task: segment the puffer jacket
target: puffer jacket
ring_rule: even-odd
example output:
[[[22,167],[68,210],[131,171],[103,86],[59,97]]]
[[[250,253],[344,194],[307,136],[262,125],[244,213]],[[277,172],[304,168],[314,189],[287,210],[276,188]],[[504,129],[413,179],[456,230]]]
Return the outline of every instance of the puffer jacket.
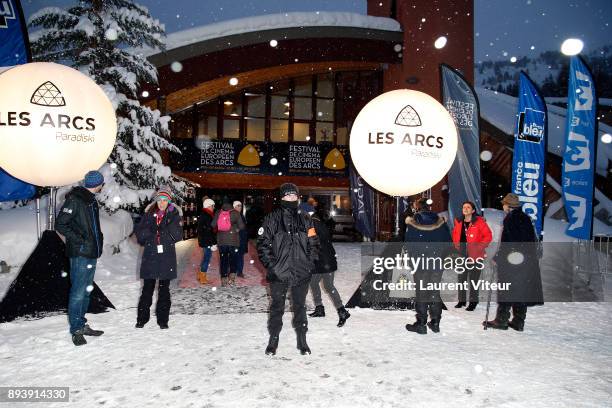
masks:
[[[267,281],[280,281],[291,286],[296,286],[310,279],[319,256],[319,240],[312,221],[306,214],[298,212],[296,204],[281,201],[281,207],[276,209],[265,218],[262,227],[258,230],[259,236],[257,246],[260,260],[267,270]]]
[[[99,208],[94,194],[83,187],[79,186],[72,189],[66,196],[65,202],[61,209],[56,219],[56,231],[62,234],[66,239],[66,253],[68,257],[75,257],[98,258],[102,255],[103,249],[103,235],[100,227],[99,214]]]
[[[467,248],[467,255],[473,259],[486,257],[485,251],[487,247],[492,240],[492,233],[484,218],[474,215],[471,223],[466,232]],[[452,234],[452,238],[456,249],[461,249],[461,231],[463,227],[463,217],[455,219]]]

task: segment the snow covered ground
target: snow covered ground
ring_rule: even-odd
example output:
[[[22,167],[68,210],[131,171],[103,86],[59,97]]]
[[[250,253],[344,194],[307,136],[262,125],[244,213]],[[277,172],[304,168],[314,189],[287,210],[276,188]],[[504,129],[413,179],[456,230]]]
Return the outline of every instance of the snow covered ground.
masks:
[[[101,338],[88,338],[90,344],[77,348],[71,344],[65,315],[59,315],[31,321],[17,321],[0,325],[0,384],[18,386],[70,386],[70,403],[44,404],[50,407],[72,406],[139,407],[159,406],[194,407],[393,407],[419,406],[544,407],[558,406],[607,407],[612,396],[612,373],[608,362],[612,360],[612,346],[609,340],[612,327],[612,303],[550,304],[529,310],[525,332],[481,330],[484,308],[481,304],[474,312],[450,310],[444,313],[440,333],[423,336],[407,332],[403,325],[413,321],[413,312],[352,309],[352,316],[343,329],[335,327],[337,318],[329,299],[323,294],[328,317],[309,320],[308,342],[314,354],[302,357],[295,348],[295,336],[287,313],[278,352],[273,358],[263,354],[267,340],[266,313],[227,313],[177,314],[181,307],[176,288],[169,330],[161,331],[153,321],[143,329],[134,328],[140,282],[137,278],[138,247],[130,240],[121,245],[121,253],[101,257],[95,280],[118,309],[88,317],[92,326],[107,331]],[[336,284],[345,303],[360,283],[360,246],[352,243],[337,243],[339,263]],[[239,306],[241,296],[232,296],[248,289],[207,288],[208,294],[235,300],[227,309]],[[179,256],[183,265],[199,250],[193,239],[179,244]]]

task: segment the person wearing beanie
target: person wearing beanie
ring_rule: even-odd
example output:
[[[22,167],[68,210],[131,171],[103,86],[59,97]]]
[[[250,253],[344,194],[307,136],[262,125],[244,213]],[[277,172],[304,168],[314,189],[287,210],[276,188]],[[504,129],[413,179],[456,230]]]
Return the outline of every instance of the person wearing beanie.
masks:
[[[215,202],[209,198],[203,200],[203,209],[201,214],[198,219],[198,243],[201,248],[203,248],[204,255],[200,266],[200,270],[198,273],[198,282],[203,285],[208,283],[207,277],[207,273],[213,251],[217,249],[216,233],[212,226],[212,222],[214,215]]]
[[[88,309],[90,298],[90,291],[87,290],[93,283],[97,260],[102,255],[103,247],[103,236],[100,225],[98,204],[95,195],[102,190],[104,183],[104,176],[99,171],[90,171],[85,175],[81,186],[74,187],[68,194],[56,220],[56,231],[65,236],[66,246],[66,253],[70,261],[70,278],[71,286],[69,295],[68,314],[73,345],[78,346],[88,343],[83,336],[101,336],[104,331],[94,330],[87,324],[85,313]]]
[[[153,294],[157,283],[158,287],[158,298],[156,308],[156,318],[160,329],[168,329],[169,314],[171,303],[169,287],[171,280],[177,278],[177,264],[175,244],[183,239],[182,226],[182,212],[180,208],[172,203],[172,194],[170,189],[164,186],[157,191],[154,197],[154,201],[146,207],[144,214],[134,231],[139,244],[144,246],[140,270],[140,278],[144,280],[138,306],[136,328],[142,328],[149,320]]]
[[[266,276],[270,286],[271,302],[268,321],[269,341],[265,352],[268,356],[276,354],[281,330],[287,292],[291,291],[293,311],[293,323],[297,336],[297,347],[302,355],[312,353],[306,341],[306,334],[308,326],[305,302],[310,280],[319,256],[319,241],[312,221],[308,215],[298,211],[298,199],[299,189],[293,184],[287,183],[280,186],[281,205],[267,216],[258,232],[258,246],[259,259],[267,270]]]
[[[322,301],[320,285],[321,280],[325,289],[331,298],[339,317],[339,321],[336,327],[342,327],[350,316],[348,311],[344,307],[338,291],[334,285],[335,272],[337,269],[337,264],[336,253],[332,243],[332,237],[326,225],[322,221],[316,212],[314,207],[308,203],[302,203],[299,207],[301,212],[309,215],[313,222],[320,246],[319,258],[315,264],[315,268],[309,284],[315,306],[314,312],[308,315],[311,317],[325,317],[325,310]]]
[[[215,215],[212,222],[212,227],[217,230],[217,240],[219,252],[221,281],[222,286],[235,286],[236,270],[239,256],[240,236],[240,231],[245,228],[242,218],[238,212],[233,209],[231,201],[225,199],[222,207]]]
[[[498,283],[503,284],[509,284],[508,290],[498,290],[498,305],[495,318],[491,321],[484,321],[483,326],[506,331],[509,327],[519,332],[523,331],[528,307],[543,304],[543,294],[541,276],[537,251],[537,245],[538,239],[531,218],[523,212],[521,203],[517,195],[509,193],[501,201],[505,214],[499,248],[494,258],[497,268]],[[512,262],[514,253],[522,255],[520,262]],[[513,318],[510,322],[511,310]]]
[[[236,259],[236,271],[237,277],[244,277],[243,273],[244,265],[244,256],[248,251],[248,230],[246,225],[246,221],[243,212],[243,204],[239,201],[234,201],[233,206],[234,210],[239,214],[245,227],[246,228],[241,229],[239,233],[240,240],[239,249]]]

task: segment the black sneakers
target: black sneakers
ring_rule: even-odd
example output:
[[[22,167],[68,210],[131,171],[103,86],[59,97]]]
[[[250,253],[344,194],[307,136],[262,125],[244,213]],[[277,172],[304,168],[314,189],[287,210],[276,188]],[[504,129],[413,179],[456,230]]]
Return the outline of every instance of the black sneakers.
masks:
[[[84,328],[82,330],[82,334],[88,336],[93,336],[97,337],[102,335],[105,332],[100,330],[95,330],[91,328],[88,324],[85,324]]]
[[[84,337],[83,332],[84,331],[80,330],[72,334],[72,341],[75,346],[79,346],[87,344],[87,342]]]

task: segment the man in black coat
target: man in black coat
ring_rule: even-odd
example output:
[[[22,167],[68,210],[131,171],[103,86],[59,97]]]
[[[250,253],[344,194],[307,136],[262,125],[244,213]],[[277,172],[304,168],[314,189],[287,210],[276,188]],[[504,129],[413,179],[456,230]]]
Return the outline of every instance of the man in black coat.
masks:
[[[66,251],[70,261],[70,277],[71,285],[69,297],[68,312],[70,331],[74,345],[79,346],[87,343],[84,336],[102,336],[103,331],[93,330],[86,322],[85,314],[88,308],[98,258],[102,255],[103,247],[103,236],[100,225],[98,204],[94,195],[100,192],[104,184],[104,179],[101,173],[97,171],[91,171],[86,174],[81,186],[73,188],[68,194],[56,220],[56,230],[66,238]]]
[[[214,217],[214,212],[215,202],[209,198],[203,200],[203,209],[198,219],[198,225],[197,229],[198,233],[198,243],[201,248],[203,248],[203,257],[198,275],[198,280],[200,284],[208,284],[207,275],[208,269],[212,256],[212,252],[217,250],[217,243],[215,230],[212,226],[212,222]]]
[[[315,265],[315,269],[310,282],[310,289],[312,293],[315,306],[314,312],[308,315],[311,317],[325,317],[325,310],[322,301],[320,282],[323,281],[323,286],[331,298],[339,317],[338,327],[343,327],[350,314],[344,307],[338,291],[334,285],[334,276],[337,269],[337,264],[336,253],[332,243],[332,237],[327,227],[321,220],[316,212],[314,207],[308,203],[302,203],[299,207],[302,212],[308,214],[312,219],[320,245],[319,258]]]
[[[416,203],[417,212],[414,217],[406,217],[406,223],[405,242],[422,244],[415,246],[415,250],[418,254],[429,258],[444,257],[448,254],[452,240],[448,226],[445,220],[436,213],[431,211],[427,199],[423,198]],[[439,332],[439,327],[443,306],[439,290],[421,290],[421,285],[425,286],[430,283],[435,284],[441,281],[443,270],[428,269],[424,270],[419,269],[414,275],[416,286],[416,300],[415,304],[416,318],[416,323],[406,325],[406,330],[420,334],[427,334],[427,326],[435,333]],[[427,324],[427,313],[429,309],[430,321]],[[411,249],[409,245],[407,248],[410,253]]]
[[[283,325],[282,320],[284,312],[287,290],[291,289],[292,303],[294,316],[293,323],[297,336],[297,347],[302,354],[310,354],[310,350],[306,342],[307,320],[305,301],[312,273],[319,254],[319,243],[313,223],[309,216],[298,211],[298,187],[291,183],[285,183],[280,187],[281,205],[266,217],[262,226],[258,232],[258,251],[260,260],[267,270],[267,279],[270,284],[271,302],[268,324],[270,339],[265,353],[274,355],[278,346],[279,335]]]
[[[506,330],[510,327],[518,331],[523,331],[528,306],[543,305],[543,294],[537,247],[538,241],[531,218],[523,212],[518,196],[510,193],[505,196],[502,201],[503,208],[506,215],[503,222],[503,229],[499,249],[494,258],[497,267],[499,283],[508,285],[507,290],[498,290],[498,306],[495,319],[491,321],[484,321],[483,325],[496,329]],[[514,318],[509,322],[511,309]]]

